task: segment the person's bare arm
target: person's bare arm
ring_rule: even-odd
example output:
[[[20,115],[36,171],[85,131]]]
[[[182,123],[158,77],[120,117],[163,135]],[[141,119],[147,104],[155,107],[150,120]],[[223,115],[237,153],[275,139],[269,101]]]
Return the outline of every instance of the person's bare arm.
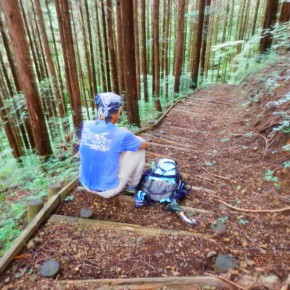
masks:
[[[148,144],[147,141],[145,141],[142,137],[138,136],[136,137],[139,138],[142,142],[141,147],[140,145],[139,150],[146,150],[148,148]]]

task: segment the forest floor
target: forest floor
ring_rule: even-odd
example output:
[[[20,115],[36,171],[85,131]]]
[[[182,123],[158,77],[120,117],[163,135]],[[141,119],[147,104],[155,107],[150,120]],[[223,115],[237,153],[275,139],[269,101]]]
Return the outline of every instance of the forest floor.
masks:
[[[153,277],[217,276],[245,289],[289,289],[290,281],[290,245],[289,240],[290,226],[290,140],[289,136],[290,68],[289,61],[285,59],[258,73],[252,75],[237,85],[220,84],[203,89],[176,105],[156,129],[140,135],[150,142],[145,165],[160,156],[171,158],[177,161],[184,179],[194,188],[183,203],[184,206],[201,210],[185,209],[186,214],[199,222],[197,226],[188,225],[175,214],[164,210],[160,204],[135,209],[133,198],[121,196],[108,200],[100,198],[78,187],[70,195],[70,199],[62,204],[51,218],[38,231],[29,246],[22,251],[0,278],[2,289],[88,289],[97,289],[85,284],[74,284],[72,280]],[[50,259],[57,260],[61,266],[61,272],[56,279],[45,279],[39,275],[40,265]],[[237,264],[227,271],[219,271],[216,259],[221,255],[229,255]],[[92,208],[94,213],[93,220],[82,221],[71,217],[78,217],[81,208]],[[94,223],[94,219],[111,222],[107,224]],[[223,289],[218,286],[204,289]],[[138,231],[133,225],[143,226]],[[117,227],[117,223],[129,224]],[[131,289],[129,286],[117,289]],[[190,287],[185,289],[202,289]]]

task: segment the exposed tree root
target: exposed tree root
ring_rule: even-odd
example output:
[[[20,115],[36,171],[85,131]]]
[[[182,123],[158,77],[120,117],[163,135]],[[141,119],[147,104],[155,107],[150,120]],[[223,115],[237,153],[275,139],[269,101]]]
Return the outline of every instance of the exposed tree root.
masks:
[[[256,210],[241,208],[236,207],[229,204],[225,202],[224,201],[217,198],[217,202],[218,201],[223,204],[232,209],[239,211],[245,212],[262,213],[275,213],[282,212],[290,210],[290,207],[288,207],[277,209],[264,209],[266,210],[260,209]]]

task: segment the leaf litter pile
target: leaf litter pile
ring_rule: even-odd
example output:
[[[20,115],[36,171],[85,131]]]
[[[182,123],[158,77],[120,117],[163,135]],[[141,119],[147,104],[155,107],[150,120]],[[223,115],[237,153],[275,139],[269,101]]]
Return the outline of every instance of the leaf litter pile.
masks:
[[[9,289],[56,285],[54,280],[42,278],[39,274],[39,268],[46,260],[58,260],[62,269],[56,280],[99,279],[149,277],[175,277],[205,275],[216,275],[246,289],[279,289],[289,283],[290,247],[289,241],[290,225],[290,191],[289,187],[290,149],[289,126],[290,112],[290,67],[285,60],[248,78],[238,85],[219,85],[198,91],[191,97],[177,104],[154,130],[141,134],[149,143],[146,159],[146,167],[157,157],[167,157],[176,160],[183,177],[193,188],[182,204],[187,216],[198,220],[198,225],[193,227],[185,223],[175,214],[165,210],[161,204],[155,204],[141,208],[135,208],[133,198],[123,195],[107,200],[94,195],[79,187],[72,191],[68,198],[28,244],[26,249],[15,259],[2,278],[2,286]],[[222,255],[232,258],[235,263],[227,270],[223,270],[217,264],[217,258]],[[79,220],[80,210],[91,207],[94,216],[89,220]],[[107,221],[107,223],[94,223],[94,220]],[[131,225],[142,226],[143,231]]]

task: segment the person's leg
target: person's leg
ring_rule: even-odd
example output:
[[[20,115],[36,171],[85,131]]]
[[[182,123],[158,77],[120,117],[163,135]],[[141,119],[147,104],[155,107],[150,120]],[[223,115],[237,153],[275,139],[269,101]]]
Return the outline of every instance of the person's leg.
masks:
[[[137,186],[142,176],[144,166],[145,162],[145,150],[139,150],[134,152],[130,151],[125,152],[120,158],[119,167],[119,175],[120,183],[116,188],[102,192],[96,192],[90,191],[101,196],[105,198],[110,198],[116,195],[121,192],[127,183],[130,186]]]
[[[145,150],[139,150],[134,152],[130,151],[126,152],[122,158],[120,159],[119,170],[119,176],[121,183],[125,185],[127,184],[130,186],[137,186],[142,176],[144,166],[145,162]]]

